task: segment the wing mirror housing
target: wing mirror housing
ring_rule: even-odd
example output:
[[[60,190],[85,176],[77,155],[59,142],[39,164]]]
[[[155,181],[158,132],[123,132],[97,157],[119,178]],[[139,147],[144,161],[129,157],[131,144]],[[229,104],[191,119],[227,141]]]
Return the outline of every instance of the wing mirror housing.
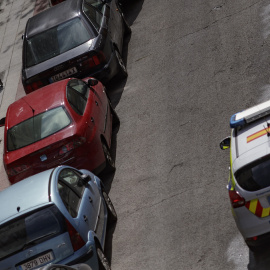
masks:
[[[98,80],[94,78],[90,78],[87,82],[87,84],[89,87],[94,86],[98,84]]]
[[[229,135],[228,137],[224,138],[220,143],[220,148],[223,150],[230,148],[231,138]]]
[[[90,180],[91,182],[91,176],[89,175],[84,174],[82,175],[81,176],[78,182],[78,186],[82,187],[80,186],[85,186],[87,185]]]
[[[5,125],[5,121],[6,117],[2,117],[4,118],[0,119],[0,127],[6,126]]]

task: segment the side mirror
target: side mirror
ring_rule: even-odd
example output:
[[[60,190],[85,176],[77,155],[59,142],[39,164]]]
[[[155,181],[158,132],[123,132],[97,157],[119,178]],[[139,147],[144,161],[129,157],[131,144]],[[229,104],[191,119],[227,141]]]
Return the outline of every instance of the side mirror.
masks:
[[[231,137],[230,136],[225,138],[220,142],[220,148],[223,150],[230,148]]]
[[[88,185],[87,184],[90,180],[91,182],[91,177],[92,176],[88,175],[83,174],[83,176],[82,174],[78,182],[78,186]]]
[[[94,86],[98,84],[98,80],[93,78],[90,78],[87,83],[87,84],[89,87]]]
[[[6,126],[5,125],[5,121],[6,117],[2,117],[4,118],[0,119],[0,127]]]

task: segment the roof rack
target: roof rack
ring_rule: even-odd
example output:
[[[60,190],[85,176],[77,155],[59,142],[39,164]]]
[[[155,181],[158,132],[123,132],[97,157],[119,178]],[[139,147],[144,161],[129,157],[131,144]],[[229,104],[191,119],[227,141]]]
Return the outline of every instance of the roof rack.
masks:
[[[233,115],[232,116],[230,120],[230,126],[231,128],[242,127],[246,125],[270,114],[270,100],[267,101],[245,110],[241,112],[239,112]]]

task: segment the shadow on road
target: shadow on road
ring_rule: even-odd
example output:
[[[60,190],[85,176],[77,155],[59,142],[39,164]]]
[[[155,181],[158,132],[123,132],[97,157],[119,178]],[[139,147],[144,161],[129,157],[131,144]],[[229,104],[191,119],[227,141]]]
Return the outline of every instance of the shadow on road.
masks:
[[[108,95],[112,105],[114,109],[120,101],[125,86],[128,79],[120,80],[117,76],[109,82],[106,86]],[[127,22],[131,25],[133,24],[142,8],[144,0],[131,0],[125,5],[121,7],[125,15]],[[110,263],[111,262],[112,256],[112,248],[113,234],[115,230],[117,223],[109,224],[107,232],[107,235],[105,243],[105,248],[104,252]],[[105,170],[99,176],[103,183],[105,188],[105,191],[109,194],[112,184],[114,178],[115,172],[109,172]],[[119,127],[113,130],[112,140],[111,145],[111,154],[114,159],[116,159],[117,139],[117,134]],[[128,45],[130,40],[132,36],[132,32],[131,34],[126,36],[124,40],[122,55],[124,61],[127,65],[128,53]],[[121,124],[121,117],[120,122]]]
[[[269,270],[270,268],[270,246],[269,246],[257,252],[256,253],[249,250],[249,263],[247,267],[248,270]]]

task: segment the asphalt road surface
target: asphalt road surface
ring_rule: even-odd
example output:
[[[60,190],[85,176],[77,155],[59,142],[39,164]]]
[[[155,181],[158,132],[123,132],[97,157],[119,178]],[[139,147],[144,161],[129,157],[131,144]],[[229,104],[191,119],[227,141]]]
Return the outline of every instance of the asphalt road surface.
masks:
[[[230,115],[269,98],[270,48],[270,1],[244,1],[227,0],[223,1],[195,0],[130,0],[125,11],[133,31],[128,45],[127,56],[127,64],[129,76],[126,82],[111,88],[111,95],[121,120],[121,125],[117,135],[116,160],[117,171],[110,183],[110,195],[115,203],[119,218],[113,234],[110,247],[112,268],[117,270],[158,269],[269,269],[270,250],[259,254],[250,253],[235,225],[231,212],[226,186],[228,177],[229,151],[220,151],[219,141],[230,134],[229,123]]]
[[[270,6],[269,1],[248,0],[126,0],[125,14],[132,29],[132,35],[126,39],[125,54],[129,76],[126,81],[115,80],[107,87],[114,106],[121,120],[121,125],[114,137],[113,145],[117,169],[114,175],[104,174],[102,178],[117,210],[119,219],[115,227],[110,230],[106,245],[106,253],[111,261],[113,270],[139,270],[166,269],[170,270],[213,269],[254,270],[269,269],[270,251],[266,250],[258,254],[251,253],[244,243],[236,227],[230,211],[230,205],[226,188],[228,176],[229,152],[219,150],[219,140],[230,134],[229,119],[232,114],[270,98]],[[2,98],[1,109],[6,105],[8,92]],[[1,18],[0,31],[5,24],[5,20]],[[5,6],[16,0],[4,0]]]

